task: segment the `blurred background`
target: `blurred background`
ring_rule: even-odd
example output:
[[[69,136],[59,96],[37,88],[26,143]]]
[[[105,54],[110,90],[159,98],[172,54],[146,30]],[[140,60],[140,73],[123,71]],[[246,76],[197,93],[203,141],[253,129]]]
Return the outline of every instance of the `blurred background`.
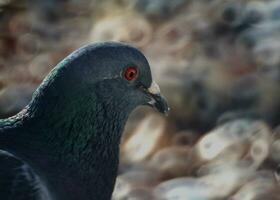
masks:
[[[90,43],[110,40],[127,42],[141,49],[149,60],[154,77],[159,84],[171,107],[171,114],[166,118],[147,108],[140,108],[132,114],[126,128],[121,147],[121,161],[113,200],[220,200],[224,199],[237,200],[280,200],[279,174],[280,150],[280,63],[280,0],[274,0],[52,0],[0,0],[0,118],[11,116],[23,108],[29,101],[33,92],[48,72],[63,58],[78,47]]]

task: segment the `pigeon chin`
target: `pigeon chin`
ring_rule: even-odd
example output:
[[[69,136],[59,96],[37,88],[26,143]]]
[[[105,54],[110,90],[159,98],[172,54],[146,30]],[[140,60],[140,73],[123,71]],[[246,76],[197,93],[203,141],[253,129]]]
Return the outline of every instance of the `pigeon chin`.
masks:
[[[170,109],[167,102],[164,97],[160,94],[160,90],[158,85],[153,81],[151,85],[148,89],[145,90],[145,93],[148,95],[151,100],[147,103],[145,104],[152,107],[161,113],[162,113],[167,116]]]

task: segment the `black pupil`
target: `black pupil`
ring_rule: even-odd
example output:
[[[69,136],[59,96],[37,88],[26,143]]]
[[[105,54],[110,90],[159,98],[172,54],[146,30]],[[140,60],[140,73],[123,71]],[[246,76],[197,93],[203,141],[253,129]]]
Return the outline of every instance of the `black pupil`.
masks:
[[[132,71],[129,73],[129,77],[132,78],[133,78],[135,73]]]

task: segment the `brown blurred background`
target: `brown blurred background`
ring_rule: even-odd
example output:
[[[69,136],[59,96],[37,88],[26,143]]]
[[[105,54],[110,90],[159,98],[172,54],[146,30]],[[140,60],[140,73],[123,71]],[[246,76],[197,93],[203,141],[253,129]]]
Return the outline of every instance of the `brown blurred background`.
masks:
[[[29,101],[33,92],[48,72],[63,58],[76,48],[89,43],[110,40],[127,42],[141,49],[148,58],[155,78],[159,84],[171,107],[171,112],[168,118],[157,115],[149,109],[140,108],[132,114],[127,125],[121,149],[121,160],[119,174],[113,200],[156,200],[160,199],[193,200],[222,199],[245,200],[269,200],[280,199],[279,177],[280,145],[280,86],[280,0],[274,0],[53,0],[0,0],[0,118],[11,116],[23,108]]]

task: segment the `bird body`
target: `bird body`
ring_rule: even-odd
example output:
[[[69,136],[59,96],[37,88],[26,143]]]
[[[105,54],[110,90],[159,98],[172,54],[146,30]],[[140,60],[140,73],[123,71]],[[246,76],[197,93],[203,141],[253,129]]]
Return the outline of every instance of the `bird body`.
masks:
[[[124,116],[117,117],[120,122],[115,124],[110,120],[105,120],[99,121],[98,117],[82,115],[84,116],[74,120],[65,119],[57,124],[48,124],[44,118],[42,122],[37,118],[33,119],[29,117],[18,123],[14,129],[12,124],[6,125],[4,129],[3,142],[1,145],[6,149],[11,149],[15,152],[14,156],[21,158],[22,165],[26,165],[32,169],[32,173],[40,174],[40,184],[45,185],[44,179],[48,180],[49,186],[44,187],[51,187],[51,191],[60,195],[56,199],[110,199],[110,193],[104,190],[113,191],[114,180],[110,177],[115,177],[117,173],[119,147],[118,147],[122,130],[125,122]],[[102,129],[101,137],[95,138],[90,132],[96,132]],[[96,193],[101,190],[102,188],[103,193]],[[111,133],[115,133],[115,139],[114,137]],[[74,137],[70,135],[75,133]],[[53,131],[51,135],[49,131]],[[47,127],[52,127],[51,130]]]
[[[130,112],[139,105],[149,104],[162,112],[167,112],[167,105],[163,98],[149,88],[153,84],[148,63],[140,51],[125,44],[111,42],[85,46],[72,53],[54,68],[35,92],[31,101],[20,113],[7,119],[0,120],[0,170],[0,199],[23,200],[65,200],[76,200],[80,199],[87,200],[110,200],[113,189],[118,167],[119,146],[123,129]],[[22,190],[18,185],[24,186]],[[134,66],[134,72],[130,66]]]

